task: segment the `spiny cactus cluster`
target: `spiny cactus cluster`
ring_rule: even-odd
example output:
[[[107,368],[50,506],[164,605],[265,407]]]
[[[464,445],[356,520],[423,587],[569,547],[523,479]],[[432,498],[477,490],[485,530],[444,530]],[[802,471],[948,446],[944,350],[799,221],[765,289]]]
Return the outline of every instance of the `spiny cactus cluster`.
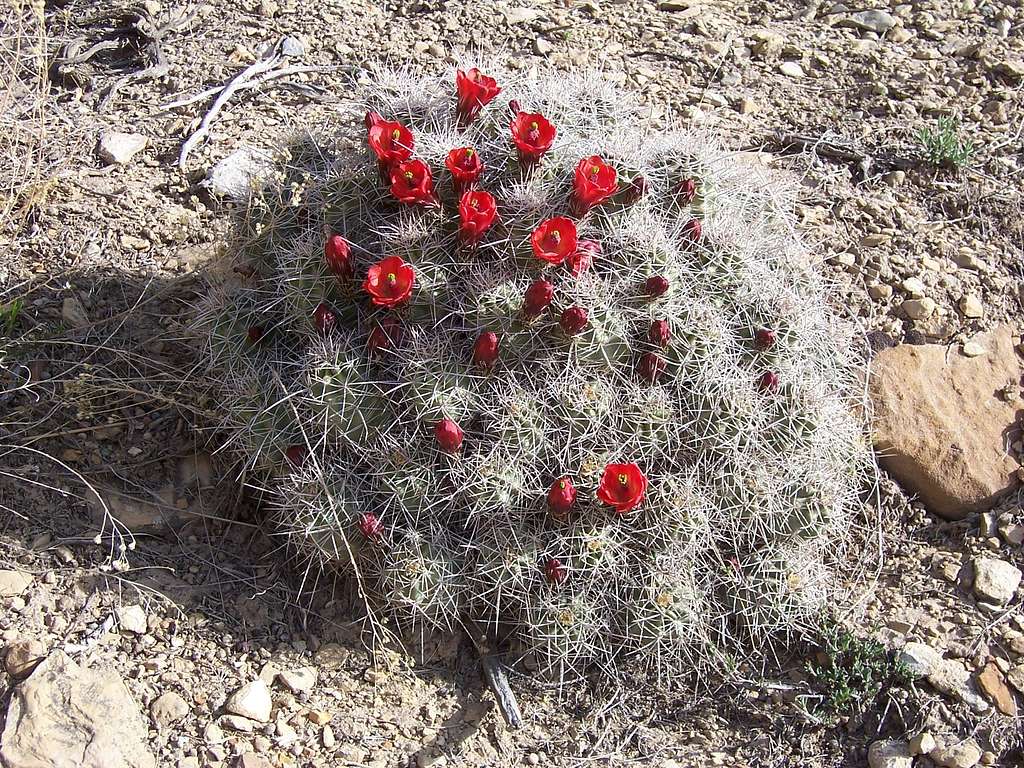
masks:
[[[506,638],[556,680],[569,679],[596,663],[611,671],[631,662],[671,679],[757,657],[772,640],[806,630],[835,597],[871,464],[859,406],[861,360],[851,344],[851,331],[831,313],[777,184],[699,135],[649,127],[633,104],[596,76],[528,78],[465,67],[449,77],[374,69],[334,134],[293,144],[279,176],[252,199],[233,277],[219,284],[200,319],[232,447],[268,491],[293,542],[326,565],[354,573],[372,611],[389,613],[402,625],[455,629],[467,616]]]

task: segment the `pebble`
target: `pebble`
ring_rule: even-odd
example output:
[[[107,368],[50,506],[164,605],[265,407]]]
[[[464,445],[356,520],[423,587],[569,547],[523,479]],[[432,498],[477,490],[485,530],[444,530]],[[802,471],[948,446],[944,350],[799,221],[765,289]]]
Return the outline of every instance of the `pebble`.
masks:
[[[332,728],[328,725],[324,725],[321,735],[321,742],[324,747],[331,750],[336,744],[336,738]]]
[[[1012,564],[1006,561],[985,557],[979,557],[974,560],[975,579],[974,584],[974,592],[981,599],[1001,604],[1008,602],[1014,595],[1021,581],[1022,575],[1021,571]]]
[[[918,299],[923,298],[926,292],[926,287],[920,279],[915,277],[911,277],[904,280],[901,284],[902,289],[913,298]]]
[[[19,595],[23,593],[33,581],[33,576],[25,572],[14,570],[0,570],[0,597],[10,597]]]
[[[981,318],[984,313],[983,306],[979,298],[971,293],[962,297],[958,303],[960,311],[968,318]]]
[[[868,749],[868,768],[912,768],[913,758],[906,743],[901,741],[886,740],[873,742]]]
[[[942,654],[927,644],[916,642],[908,642],[901,650],[899,654],[899,660],[915,677],[925,677],[931,674],[933,670],[937,668],[942,659]]]
[[[185,718],[190,713],[190,707],[183,697],[172,691],[167,691],[152,701],[150,708],[150,713],[154,722],[158,727],[165,728]]]
[[[119,627],[124,631],[139,635],[145,635],[148,629],[147,618],[145,611],[138,605],[120,606],[116,611],[116,616]]]
[[[916,755],[929,754],[936,746],[936,740],[930,732],[924,731],[911,739],[908,746],[912,755]]]
[[[61,317],[71,328],[84,328],[91,324],[86,312],[80,301],[76,297],[70,296],[63,299]]]
[[[974,357],[978,357],[986,353],[986,348],[981,344],[975,341],[968,341],[962,345],[962,352],[964,356],[972,358]]]
[[[265,682],[261,680],[256,680],[238,689],[230,696],[225,704],[226,711],[230,713],[261,722],[269,721],[272,709],[272,701],[270,691]]]
[[[100,134],[98,153],[100,159],[109,164],[127,164],[148,145],[148,138],[140,134],[106,131]]]
[[[278,671],[276,677],[277,681],[294,693],[309,693],[313,688],[316,682],[317,676],[317,668],[310,666],[284,671]]]
[[[545,37],[537,36],[533,42],[533,50],[536,55],[541,56],[547,56],[553,50],[554,46]]]
[[[937,307],[935,301],[927,297],[925,298],[904,300],[901,305],[901,309],[906,316],[914,320],[925,319],[931,317],[934,313]]]
[[[973,768],[981,760],[981,751],[974,739],[970,738],[961,741],[954,742],[947,746],[941,744],[930,752],[929,756],[934,763],[942,768]]]
[[[799,63],[790,61],[779,64],[779,72],[782,74],[792,78],[802,78],[805,76],[805,72]]]
[[[876,284],[868,287],[869,294],[873,299],[880,300],[890,298],[893,294],[893,290],[892,286],[885,284]]]
[[[7,646],[4,657],[4,667],[10,676],[17,680],[27,677],[43,659],[46,654],[46,648],[43,643],[35,639],[16,641]]]

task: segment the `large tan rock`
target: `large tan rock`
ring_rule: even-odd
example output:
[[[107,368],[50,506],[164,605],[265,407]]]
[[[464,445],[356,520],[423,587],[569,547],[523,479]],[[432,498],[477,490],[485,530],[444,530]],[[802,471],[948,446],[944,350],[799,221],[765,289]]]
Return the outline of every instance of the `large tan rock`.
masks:
[[[1021,380],[1021,362],[1014,349],[1011,327],[1002,326],[973,340],[985,351],[971,358],[943,345],[902,345],[881,351],[875,358],[869,386],[874,413],[873,440],[883,466],[910,492],[918,495],[930,511],[948,519],[960,519],[969,512],[987,508],[998,494],[1016,485],[1018,464],[1007,448],[1016,437],[1015,418],[1024,404],[1018,397],[1009,402],[1000,394],[1009,384],[1017,394]]]
[[[113,672],[92,670],[78,665],[62,651],[56,651],[38,666],[28,679],[15,688],[8,709],[5,728],[0,739],[0,764],[7,768],[155,768],[156,762],[146,745],[147,727],[138,707],[132,699],[122,680]]]

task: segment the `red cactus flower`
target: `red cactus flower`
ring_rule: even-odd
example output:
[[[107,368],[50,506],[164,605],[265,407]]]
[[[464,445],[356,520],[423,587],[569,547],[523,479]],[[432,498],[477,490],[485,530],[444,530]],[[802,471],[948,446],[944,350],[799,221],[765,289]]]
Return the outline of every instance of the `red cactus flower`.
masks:
[[[591,240],[580,240],[574,253],[567,257],[567,262],[574,277],[577,276],[590,269],[596,258],[602,254],[602,247],[597,241]]]
[[[285,456],[290,465],[296,468],[301,468],[305,462],[307,454],[307,450],[305,446],[300,444],[294,444],[287,447],[285,452]]]
[[[670,286],[669,281],[663,276],[659,275],[655,275],[648,278],[645,284],[645,288],[646,294],[650,297],[655,298],[663,296],[668,290]]]
[[[382,119],[375,113],[367,113],[368,131],[367,137],[368,143],[382,166],[387,167],[404,162],[411,157],[414,146],[414,139],[410,130],[398,122],[387,121]]]
[[[563,477],[554,482],[549,490],[547,498],[549,508],[553,517],[559,520],[564,520],[572,509],[577,496],[577,491],[569,477]]]
[[[373,540],[383,536],[383,525],[377,517],[371,513],[363,513],[360,517],[358,523],[358,527],[361,534],[368,540]]]
[[[580,160],[575,169],[573,184],[572,208],[575,213],[581,215],[610,198],[618,189],[616,169],[608,164],[600,157],[595,155]]]
[[[765,371],[760,377],[758,381],[758,387],[761,391],[770,393],[778,390],[780,382],[779,376],[774,371]]]
[[[653,384],[658,382],[664,372],[666,365],[665,360],[654,353],[648,352],[641,356],[637,369],[638,376],[643,381]]]
[[[474,344],[473,351],[473,363],[486,370],[492,367],[497,360],[499,355],[499,338],[497,334],[491,331],[484,331],[479,334]]]
[[[670,339],[670,328],[669,323],[662,319],[653,321],[649,329],[648,338],[651,343],[661,347],[666,347]]]
[[[476,68],[472,68],[466,72],[458,70],[456,74],[457,99],[457,114],[459,126],[466,126],[474,121],[482,108],[492,101],[501,91],[494,78],[484,75]]]
[[[337,315],[329,305],[322,301],[315,309],[313,315],[313,321],[315,326],[319,332],[326,335],[332,332],[337,323]]]
[[[334,234],[327,239],[325,246],[325,261],[329,271],[336,276],[345,280],[351,279],[353,275],[353,269],[350,244],[340,235]]]
[[[459,205],[460,223],[459,233],[463,241],[468,244],[477,244],[497,218],[496,199],[487,191],[467,191],[461,197]]]
[[[435,437],[438,444],[442,450],[450,453],[457,452],[460,448],[463,442],[464,432],[457,423],[450,419],[446,418],[436,424],[435,431]]]
[[[776,344],[777,336],[773,330],[766,328],[759,328],[755,333],[755,347],[759,350],[764,351],[770,349]]]
[[[511,126],[512,140],[518,152],[521,164],[527,165],[537,162],[551,147],[557,132],[554,126],[542,115],[538,113],[519,112],[514,116]]]
[[[561,561],[556,558],[548,558],[544,565],[544,574],[548,582],[556,586],[562,584],[566,579],[568,574],[567,570]]]
[[[392,316],[386,316],[374,328],[367,339],[367,351],[373,357],[380,352],[393,349],[400,345],[403,337],[403,330],[400,321]]]
[[[637,174],[630,182],[621,198],[624,205],[629,206],[633,205],[641,199],[646,193],[649,187],[644,176]]]
[[[561,327],[566,334],[570,336],[576,335],[586,328],[589,322],[587,310],[576,306],[572,306],[563,311],[560,318],[560,323]]]
[[[688,204],[692,202],[695,197],[697,188],[696,183],[692,178],[688,178],[679,182],[676,188],[676,192],[677,198],[681,204]]]
[[[451,174],[457,189],[463,190],[477,182],[483,170],[483,164],[479,154],[472,147],[463,147],[451,150],[446,157],[445,164]]]
[[[648,479],[636,463],[614,463],[606,465],[598,486],[597,497],[601,502],[613,506],[618,514],[624,514],[634,509],[643,502],[648,486]]]
[[[250,326],[247,330],[247,339],[250,345],[256,345],[261,340],[265,333],[265,327],[258,325]]]
[[[551,302],[553,297],[553,285],[549,282],[543,279],[538,279],[530,285],[525,294],[523,311],[528,320],[539,316],[548,306]]]
[[[683,237],[694,243],[700,241],[702,237],[702,223],[700,219],[690,219],[683,227]]]
[[[425,162],[419,159],[413,159],[392,166],[390,174],[391,182],[391,192],[396,199],[403,203],[411,205],[432,205],[437,203],[437,197],[434,188],[431,169]]]
[[[578,244],[576,226],[570,219],[563,217],[555,217],[542,222],[533,232],[531,236],[531,243],[534,254],[538,259],[554,264],[559,264],[576,252]]]
[[[375,111],[370,110],[365,113],[364,120],[364,124],[367,130],[368,130],[378,123],[384,121],[380,114]]]
[[[414,287],[415,275],[413,268],[399,256],[390,256],[371,266],[363,285],[364,290],[369,294],[374,305],[392,308],[399,306],[408,300]]]

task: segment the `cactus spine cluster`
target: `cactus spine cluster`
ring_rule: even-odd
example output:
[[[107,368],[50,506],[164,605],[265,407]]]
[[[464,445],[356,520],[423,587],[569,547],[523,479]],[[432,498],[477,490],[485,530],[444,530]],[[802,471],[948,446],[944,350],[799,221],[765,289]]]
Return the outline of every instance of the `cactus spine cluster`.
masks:
[[[597,662],[608,669],[635,663],[670,680],[739,657],[755,658],[772,640],[805,630],[835,597],[860,509],[859,494],[872,468],[859,412],[861,360],[851,344],[851,330],[833,314],[793,226],[784,190],[701,135],[649,128],[632,103],[595,76],[531,79],[467,68],[450,77],[381,69],[373,72],[337,135],[300,141],[291,148],[278,179],[253,196],[234,276],[214,290],[199,323],[219,383],[230,444],[275,500],[281,524],[297,545],[329,566],[357,574],[372,610],[407,624],[452,629],[467,615],[514,642],[547,673],[563,681]]]

